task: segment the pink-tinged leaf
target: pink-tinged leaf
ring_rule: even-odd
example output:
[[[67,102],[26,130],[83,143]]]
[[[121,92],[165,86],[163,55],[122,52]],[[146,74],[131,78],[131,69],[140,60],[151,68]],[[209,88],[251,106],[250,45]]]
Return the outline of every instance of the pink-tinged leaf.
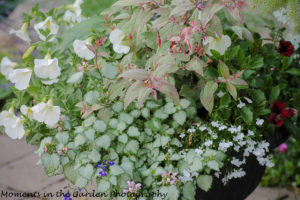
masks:
[[[231,80],[230,83],[235,86],[248,86],[248,84],[245,80],[238,78]]]
[[[204,76],[203,68],[208,66],[207,65],[204,61],[203,61],[196,57],[194,58],[187,64],[186,69],[190,71],[193,71],[202,76]]]
[[[224,77],[226,79],[230,78],[230,74],[229,69],[226,64],[222,61],[220,59],[218,67],[220,72],[221,72],[223,78]]]
[[[189,1],[183,1],[182,4],[176,6],[171,12],[170,16],[176,15],[181,16],[182,16],[187,12],[191,10],[195,7],[194,4]]]
[[[239,78],[244,72],[244,70],[240,71],[239,70],[236,74],[236,77],[234,78]]]
[[[205,86],[202,90],[200,94],[200,99],[202,104],[206,109],[209,113],[211,113],[213,109],[214,103],[214,94],[218,87],[218,85],[217,83],[213,81],[208,81]]]
[[[94,110],[89,109],[87,110],[86,110],[82,116],[82,120],[83,119],[89,116],[93,111]]]
[[[123,78],[127,78],[135,80],[143,81],[149,79],[149,72],[143,69],[130,69],[128,70],[123,72],[119,77]]]
[[[155,81],[154,83],[155,89],[156,89],[167,96],[173,100],[175,104],[179,106],[180,104],[179,93],[178,95],[177,89],[173,85],[168,82],[164,80],[158,80],[160,81]]]
[[[218,3],[214,4],[213,6],[206,9],[205,8],[202,14],[201,21],[201,23],[205,28],[207,25],[217,12],[224,8],[224,5],[222,4],[216,4]]]
[[[181,37],[177,36],[174,36],[170,38],[169,41],[172,42],[176,42],[177,43],[181,41]]]
[[[107,123],[108,123],[111,117],[111,109],[109,108],[104,108],[100,110],[99,111],[97,115],[97,117],[101,120],[102,120]]]
[[[137,98],[138,98],[141,87],[143,89],[145,89],[145,87],[144,83],[140,81],[137,81],[131,85],[128,89],[125,96],[124,103],[124,108],[126,109],[131,102],[132,102]]]
[[[86,45],[88,49],[94,53],[95,55],[95,50],[93,46],[88,44],[89,45]]]
[[[141,90],[140,88],[138,99],[138,108],[142,108],[141,107],[144,103],[148,97],[151,93],[152,89],[150,88],[145,88],[147,89],[142,88]]]
[[[228,82],[226,83],[227,89],[231,95],[234,99],[235,100],[237,100],[237,91],[235,87],[235,86]]]
[[[107,53],[105,52],[100,52],[99,51],[98,56],[108,58],[111,56]]]
[[[77,107],[82,108],[87,105],[87,104],[83,101],[78,103],[74,106]]]
[[[121,79],[117,80],[118,81],[112,83],[109,88],[108,92],[110,96],[109,99],[112,100],[118,97],[119,95],[120,97],[123,93],[124,88],[128,87],[130,83],[129,82],[127,79]]]

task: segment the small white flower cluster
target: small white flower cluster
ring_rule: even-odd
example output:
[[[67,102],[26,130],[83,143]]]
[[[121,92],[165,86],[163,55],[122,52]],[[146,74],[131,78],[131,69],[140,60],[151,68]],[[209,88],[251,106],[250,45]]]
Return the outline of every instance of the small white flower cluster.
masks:
[[[295,49],[298,49],[300,46],[300,34],[298,33],[294,33],[293,31],[296,25],[291,19],[289,16],[289,10],[285,8],[281,8],[273,12],[273,15],[279,23],[277,25],[280,27],[284,26],[285,27],[288,29],[284,32],[284,38],[292,43]]]
[[[207,149],[211,149],[216,148],[215,150],[225,153],[233,152],[237,152],[242,157],[232,157],[229,162],[233,167],[233,171],[229,173],[224,176],[223,181],[227,181],[233,178],[241,178],[247,173],[243,170],[242,165],[246,164],[248,158],[251,154],[255,156],[260,165],[265,166],[271,167],[274,165],[269,158],[267,153],[269,150],[269,143],[264,140],[260,142],[257,142],[253,139],[255,135],[254,131],[250,130],[243,130],[242,126],[228,125],[222,123],[218,121],[213,121],[209,124],[202,123],[197,125],[197,127],[192,127],[186,132],[190,133],[194,133],[196,131],[201,131],[202,136],[206,134],[207,138],[199,148],[195,149],[196,154],[201,156],[205,153]],[[260,126],[264,123],[264,119],[256,119],[256,125]],[[185,158],[186,154],[183,150],[181,153],[182,158]],[[248,104],[251,102],[247,100]],[[217,174],[218,177],[221,174]]]

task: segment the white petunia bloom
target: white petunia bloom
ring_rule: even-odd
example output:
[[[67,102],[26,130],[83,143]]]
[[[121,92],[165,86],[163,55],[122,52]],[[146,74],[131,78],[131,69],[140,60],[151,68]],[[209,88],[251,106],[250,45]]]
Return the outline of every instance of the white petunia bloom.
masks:
[[[113,45],[113,48],[115,52],[120,54],[124,53],[122,54],[127,54],[129,52],[130,48],[129,46],[122,45],[122,41],[125,37],[124,33],[119,29],[117,29],[113,30],[110,34],[110,38],[109,36],[110,41]]]
[[[239,108],[243,108],[246,104],[241,101],[238,102],[240,103],[236,106]]]
[[[30,44],[31,40],[28,34],[27,27],[28,29],[28,23],[24,23],[21,28],[20,30],[13,30],[15,29],[10,30],[9,34],[10,32],[10,34],[14,34],[21,39],[29,44]]]
[[[76,0],[73,5],[68,5],[67,8],[68,9],[65,13],[64,16],[64,20],[70,22],[78,22],[82,21],[83,17],[82,19],[81,13],[82,15],[81,5],[83,2],[83,0]]]
[[[60,80],[58,79],[54,79],[47,81],[41,80],[42,83],[46,85],[53,85],[51,84],[56,83]]]
[[[33,119],[33,110],[25,105],[22,105],[20,109],[21,113],[26,116],[30,119]]]
[[[15,88],[19,90],[24,90],[29,86],[30,78],[31,80],[32,70],[28,68],[24,68],[26,69],[17,69],[12,71],[9,76],[9,80],[13,83],[15,84]]]
[[[264,122],[264,120],[259,118],[257,119],[256,120],[256,125],[261,126]]]
[[[95,54],[86,46],[91,44],[90,43],[88,40],[83,41],[81,40],[76,40],[73,42],[73,46],[75,53],[81,58],[85,58],[83,59],[89,60],[93,59],[95,56]]]
[[[217,94],[217,95],[220,99],[222,97],[227,93],[222,92],[224,91],[219,91]]]
[[[56,58],[53,59],[47,58],[43,59],[35,59],[34,62],[34,71],[36,75],[40,78],[45,79],[55,79],[61,74],[61,70],[58,64],[58,59]]]
[[[250,104],[254,102],[250,99],[251,98],[246,97],[243,98]]]
[[[33,114],[33,118],[39,122],[43,122],[47,125],[51,127],[52,127],[59,121],[60,115],[60,107],[58,106],[54,106],[49,103],[40,103],[33,107],[32,106]]]
[[[0,126],[4,126],[5,127],[5,131],[8,136],[13,139],[21,139],[25,134],[25,130],[23,124],[23,120],[20,118],[16,116],[11,112],[7,111],[4,111],[0,113]]]
[[[212,54],[210,50],[214,50],[219,52],[222,55],[224,55],[226,50],[231,46],[231,41],[230,37],[226,35],[222,35],[222,37],[220,38],[215,38],[210,36],[206,38],[207,39],[203,41],[203,45],[207,45],[206,52],[209,56],[212,56]]]
[[[1,66],[0,70],[2,74],[7,78],[5,79],[9,79],[9,76],[12,71],[13,73],[14,68],[17,66],[17,63],[11,61],[8,57],[4,57],[1,61],[0,68]]]
[[[46,37],[39,31],[42,30],[44,31],[48,29],[50,30],[50,35],[56,35],[58,32],[59,26],[53,22],[53,20],[51,16],[50,16],[46,18],[45,21],[39,23],[34,25],[34,28],[38,34],[40,39],[44,41],[46,40]],[[51,42],[52,41],[56,38],[52,37],[49,41]]]

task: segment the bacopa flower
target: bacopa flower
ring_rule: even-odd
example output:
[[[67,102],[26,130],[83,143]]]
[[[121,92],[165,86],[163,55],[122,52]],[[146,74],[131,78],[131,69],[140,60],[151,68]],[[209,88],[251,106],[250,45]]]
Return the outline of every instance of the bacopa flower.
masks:
[[[53,106],[51,102],[45,103],[42,102],[33,107],[32,106],[33,114],[33,118],[39,122],[43,122],[47,125],[51,127],[52,127],[59,121],[60,117],[60,107],[58,106]]]
[[[287,147],[288,147],[286,143],[281,144],[278,148],[278,151],[282,153],[286,153],[287,151]]]
[[[51,16],[50,16],[46,18],[45,21],[39,23],[34,25],[34,28],[38,34],[40,39],[44,41],[46,40],[46,37],[39,31],[41,30],[45,31],[46,29],[50,30],[50,35],[56,35],[58,32],[59,26],[57,24],[53,23],[53,20]],[[49,41],[51,42],[52,41],[56,38],[52,37]]]
[[[213,50],[217,51],[222,55],[224,55],[226,50],[231,46],[231,41],[230,37],[226,35],[222,35],[222,37],[215,38],[210,36],[206,38],[203,42],[203,45],[207,45],[206,52],[207,55],[212,56],[211,50]]]
[[[61,70],[58,64],[58,59],[56,58],[52,59],[47,56],[46,57],[45,59],[35,59],[34,62],[34,71],[37,76],[38,77],[44,79],[51,79],[51,82],[46,82],[44,83],[48,85],[53,83],[56,82],[56,78],[61,74]]]
[[[81,58],[83,58],[87,60],[90,60],[94,58],[95,56],[94,52],[91,51],[88,47],[88,45],[91,45],[90,41],[89,40],[89,39],[85,40],[75,40],[73,43],[73,47],[76,54],[77,55]]]
[[[129,46],[122,45],[123,40],[125,37],[124,33],[119,29],[117,29],[113,30],[110,34],[110,38],[109,36],[110,41],[113,45],[113,48],[116,53],[123,54],[127,54],[129,52],[130,48]]]
[[[284,41],[280,40],[280,43],[277,49],[277,50],[280,54],[282,56],[290,57],[294,52],[294,48],[292,44],[290,44],[292,43],[288,41]]]
[[[1,61],[0,68],[1,73],[7,78],[5,79],[9,79],[9,76],[10,74],[14,69],[17,65],[17,63],[11,61],[8,57],[4,57]]]
[[[28,27],[28,23],[24,23],[21,28],[20,30],[13,30],[15,29],[10,30],[9,34],[10,33],[11,34],[15,34],[16,36],[29,44],[30,44],[31,40],[28,34],[28,30],[27,32]]]
[[[0,126],[4,126],[6,134],[11,138],[14,139],[21,139],[25,134],[25,130],[23,124],[23,120],[15,115],[13,112],[14,111],[4,111],[0,113]]]
[[[19,90],[24,90],[29,86],[30,78],[31,80],[32,70],[28,68],[24,68],[26,69],[17,69],[12,71],[9,75],[9,80],[13,83],[15,84],[15,88]]]

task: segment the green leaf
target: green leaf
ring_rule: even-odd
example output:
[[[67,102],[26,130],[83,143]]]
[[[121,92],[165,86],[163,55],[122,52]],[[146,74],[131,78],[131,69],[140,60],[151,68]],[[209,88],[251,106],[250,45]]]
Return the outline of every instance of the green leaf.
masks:
[[[204,76],[203,68],[206,67],[207,67],[207,65],[204,61],[199,59],[200,58],[195,57],[186,65],[186,69],[190,71],[193,71],[202,76]]]
[[[177,200],[179,197],[179,193],[178,188],[174,185],[173,185],[169,187],[168,194],[168,198],[171,200],[172,199],[173,200]]]
[[[58,132],[55,136],[56,140],[61,144],[67,144],[68,142],[69,136],[68,132],[61,132],[63,133]]]
[[[296,68],[293,68],[289,69],[285,72],[291,75],[298,76],[300,76],[300,69]]]
[[[96,131],[102,133],[106,130],[107,126],[105,122],[101,120],[98,120],[94,122],[94,126],[93,126]]]
[[[139,143],[135,140],[130,140],[128,144],[127,144],[125,148],[126,150],[135,154],[138,152],[139,147]]]
[[[80,134],[76,136],[75,139],[75,146],[77,147],[83,145],[85,143],[86,139],[83,135]]]
[[[85,100],[87,104],[92,105],[98,103],[98,100],[100,96],[100,93],[97,91],[89,91],[89,92],[85,94],[84,99]]]
[[[93,149],[90,153],[89,151],[88,158],[88,159],[93,160],[91,161],[95,163],[99,161],[100,161],[101,157],[99,152],[95,149]]]
[[[226,79],[228,79],[230,76],[229,68],[227,66],[224,62],[220,60],[219,63],[218,68],[223,78],[224,77]]]
[[[194,8],[194,4],[193,4],[189,1],[185,1],[175,7],[171,12],[170,16],[176,15],[177,16],[183,16],[185,13]]]
[[[275,99],[276,100],[277,100],[280,94],[280,86],[278,85],[276,86],[273,88],[272,88],[269,100],[270,103],[273,103]]]
[[[219,164],[214,160],[210,160],[212,161],[208,161],[207,164],[208,167],[216,171],[219,171]]]
[[[203,166],[202,162],[199,157],[195,157],[192,162],[192,166],[191,164],[190,167],[191,172],[195,172],[199,171],[203,169]]]
[[[117,186],[117,180],[115,176],[111,176],[109,179],[110,183],[115,186]]]
[[[95,134],[95,130],[91,128],[89,129],[88,130],[84,132],[85,137],[90,141],[93,141],[94,139]]]
[[[253,112],[248,107],[244,106],[242,109],[241,115],[243,119],[247,124],[251,124],[253,120]]]
[[[97,15],[97,16],[91,18],[83,21],[76,25],[72,28],[65,31],[64,32],[61,37],[61,42],[57,45],[56,46],[55,51],[63,52],[65,50],[72,47],[73,42],[76,40],[84,40],[88,38],[91,34],[89,30],[92,28],[93,28],[97,27],[98,31],[100,31],[104,30],[104,26],[103,25],[105,21],[104,22],[104,17],[102,16]]]
[[[75,73],[69,77],[69,80],[68,78],[67,83],[76,84],[74,83],[78,84],[82,81],[84,73],[82,72],[77,72]]]
[[[45,168],[45,173],[46,171],[47,175],[51,175],[52,174],[59,168],[60,164],[60,160],[58,155],[56,154],[51,154],[51,155],[47,153],[43,153],[45,154],[42,154],[41,160],[42,164]]]
[[[140,136],[140,133],[137,127],[133,126],[129,127],[127,132],[129,136],[133,137],[137,137]]]
[[[227,89],[231,95],[234,99],[235,100],[237,100],[237,91],[235,87],[235,86],[228,82],[226,84]]]
[[[106,150],[108,149],[111,143],[111,140],[109,136],[108,135],[104,135],[102,136],[98,138],[97,138],[95,142],[97,146],[104,148]]]
[[[118,165],[114,165],[109,168],[110,170],[110,174],[113,175],[117,176],[124,173],[124,170]]]
[[[79,174],[83,177],[89,180],[91,179],[94,172],[93,167],[91,164],[88,164],[88,165],[80,167],[79,170]]]
[[[78,174],[76,180],[75,185],[79,188],[83,188],[87,185],[88,181],[88,180],[83,177],[79,175]]]
[[[198,187],[199,187],[206,192],[211,188],[213,180],[212,176],[204,175],[202,175],[198,177],[196,181],[197,181],[197,183]]]
[[[110,187],[110,183],[108,181],[101,179],[99,183],[98,182],[97,192],[99,193],[108,191]]]
[[[106,77],[107,79],[111,79],[111,80],[116,78],[119,73],[119,71],[118,67],[111,63],[106,63],[101,70],[101,71],[105,78]]]
[[[128,136],[125,134],[123,134],[119,136],[118,139],[119,142],[126,144],[128,140]]]
[[[77,177],[78,173],[77,170],[74,169],[74,163],[71,162],[69,163],[68,164],[64,166],[63,171],[65,177],[73,184],[75,184]]]
[[[180,111],[176,113],[173,115],[174,120],[179,124],[182,125],[185,123],[186,119],[186,113],[184,111]]]
[[[217,83],[213,81],[208,81],[210,82],[207,82],[204,88],[201,92],[200,97],[201,102],[206,109],[207,111],[211,113],[213,109],[214,103],[214,94],[218,87],[218,85]]]
[[[249,67],[252,69],[261,69],[259,68],[263,67],[264,63],[264,58],[262,57],[256,57],[252,59],[254,60],[253,61]]]
[[[185,183],[183,187],[183,197],[187,200],[195,200],[196,188],[193,182],[189,181]]]

